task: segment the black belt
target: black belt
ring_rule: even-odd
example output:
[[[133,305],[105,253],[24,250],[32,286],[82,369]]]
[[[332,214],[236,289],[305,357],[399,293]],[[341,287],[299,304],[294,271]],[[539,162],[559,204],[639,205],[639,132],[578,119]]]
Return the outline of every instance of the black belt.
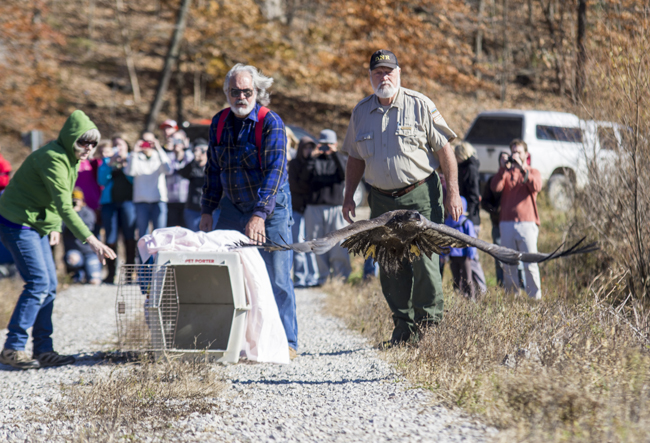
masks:
[[[388,190],[384,190],[374,187],[372,188],[383,195],[387,195],[393,197],[400,197],[410,192],[421,185],[427,182],[432,178],[433,178],[434,174],[432,174],[426,178],[404,188],[399,189],[390,191]]]

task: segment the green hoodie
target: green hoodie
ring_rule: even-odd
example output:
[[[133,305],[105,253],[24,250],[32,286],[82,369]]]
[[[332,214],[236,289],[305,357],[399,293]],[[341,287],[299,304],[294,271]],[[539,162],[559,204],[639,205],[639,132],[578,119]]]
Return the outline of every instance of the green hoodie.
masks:
[[[93,235],[74,210],[72,204],[72,194],[78,174],[79,160],[75,157],[74,144],[79,137],[89,130],[98,128],[83,112],[77,109],[69,117],[60,132],[58,139],[47,144],[28,156],[13,177],[0,198],[0,215],[9,221],[34,228],[42,237],[53,231],[61,232],[61,224],[62,220],[75,236],[82,241]]]

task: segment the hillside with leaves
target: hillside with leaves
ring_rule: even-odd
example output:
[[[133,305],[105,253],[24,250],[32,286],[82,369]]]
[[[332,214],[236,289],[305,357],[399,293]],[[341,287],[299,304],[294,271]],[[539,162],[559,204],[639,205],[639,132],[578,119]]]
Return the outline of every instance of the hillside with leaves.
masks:
[[[558,0],[424,0],[340,0],[224,1],[194,0],[191,6],[180,54],[159,118],[192,119],[209,118],[226,104],[221,85],[226,72],[235,62],[253,63],[275,79],[271,106],[289,123],[299,124],[313,132],[332,126],[343,137],[353,104],[371,92],[366,69],[370,53],[381,47],[395,51],[402,67],[402,85],[424,92],[434,100],[456,132],[463,133],[477,112],[484,109],[505,107],[574,110],[581,96],[575,85],[578,54],[578,11],[581,0],[562,2]],[[27,153],[18,135],[30,129],[44,129],[47,138],[54,137],[61,123],[74,108],[84,109],[97,123],[104,136],[120,130],[134,139],[142,128],[156,89],[181,0],[138,2],[131,0],[4,0],[0,7],[0,139],[5,155],[16,162]],[[597,61],[611,43],[611,34],[620,39],[633,39],[641,32],[640,19],[648,9],[647,2],[603,0],[585,2],[587,23],[584,43],[589,60]]]

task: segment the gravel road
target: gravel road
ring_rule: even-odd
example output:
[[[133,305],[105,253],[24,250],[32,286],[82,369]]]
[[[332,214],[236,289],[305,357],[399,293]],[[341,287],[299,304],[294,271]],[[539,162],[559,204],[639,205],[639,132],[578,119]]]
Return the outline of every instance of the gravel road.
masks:
[[[224,370],[230,385],[209,414],[195,414],[171,424],[175,441],[334,441],[338,442],[425,441],[459,442],[464,441],[489,441],[497,432],[454,411],[433,406],[426,391],[413,388],[394,371],[363,338],[352,333],[337,319],[321,315],[321,305],[325,296],[316,290],[297,290],[300,356],[287,366],[244,363],[229,366]],[[115,341],[114,286],[89,287],[73,286],[58,295],[54,313],[54,345],[58,352],[76,354],[79,361],[73,366],[22,372],[0,364],[0,441],[67,441],[74,432],[70,423],[48,421],[40,412],[61,397],[61,386],[87,380],[109,372],[113,365],[100,359],[100,352],[113,348]],[[0,334],[0,341],[4,342],[4,329]],[[137,437],[149,441],[146,434]]]

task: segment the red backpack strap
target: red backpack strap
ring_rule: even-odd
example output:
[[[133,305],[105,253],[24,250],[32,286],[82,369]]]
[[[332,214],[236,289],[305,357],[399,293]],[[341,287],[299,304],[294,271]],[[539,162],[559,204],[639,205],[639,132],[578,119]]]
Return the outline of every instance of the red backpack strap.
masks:
[[[269,111],[269,109],[261,105],[258,111],[258,119],[257,123],[255,127],[255,143],[257,147],[258,151],[258,157],[261,169],[263,169],[262,163],[261,152],[262,141],[263,127],[265,117]]]
[[[228,116],[230,112],[230,108],[225,108],[221,113],[218,121],[216,137],[216,144],[219,145],[221,144],[221,138],[226,119]]]

